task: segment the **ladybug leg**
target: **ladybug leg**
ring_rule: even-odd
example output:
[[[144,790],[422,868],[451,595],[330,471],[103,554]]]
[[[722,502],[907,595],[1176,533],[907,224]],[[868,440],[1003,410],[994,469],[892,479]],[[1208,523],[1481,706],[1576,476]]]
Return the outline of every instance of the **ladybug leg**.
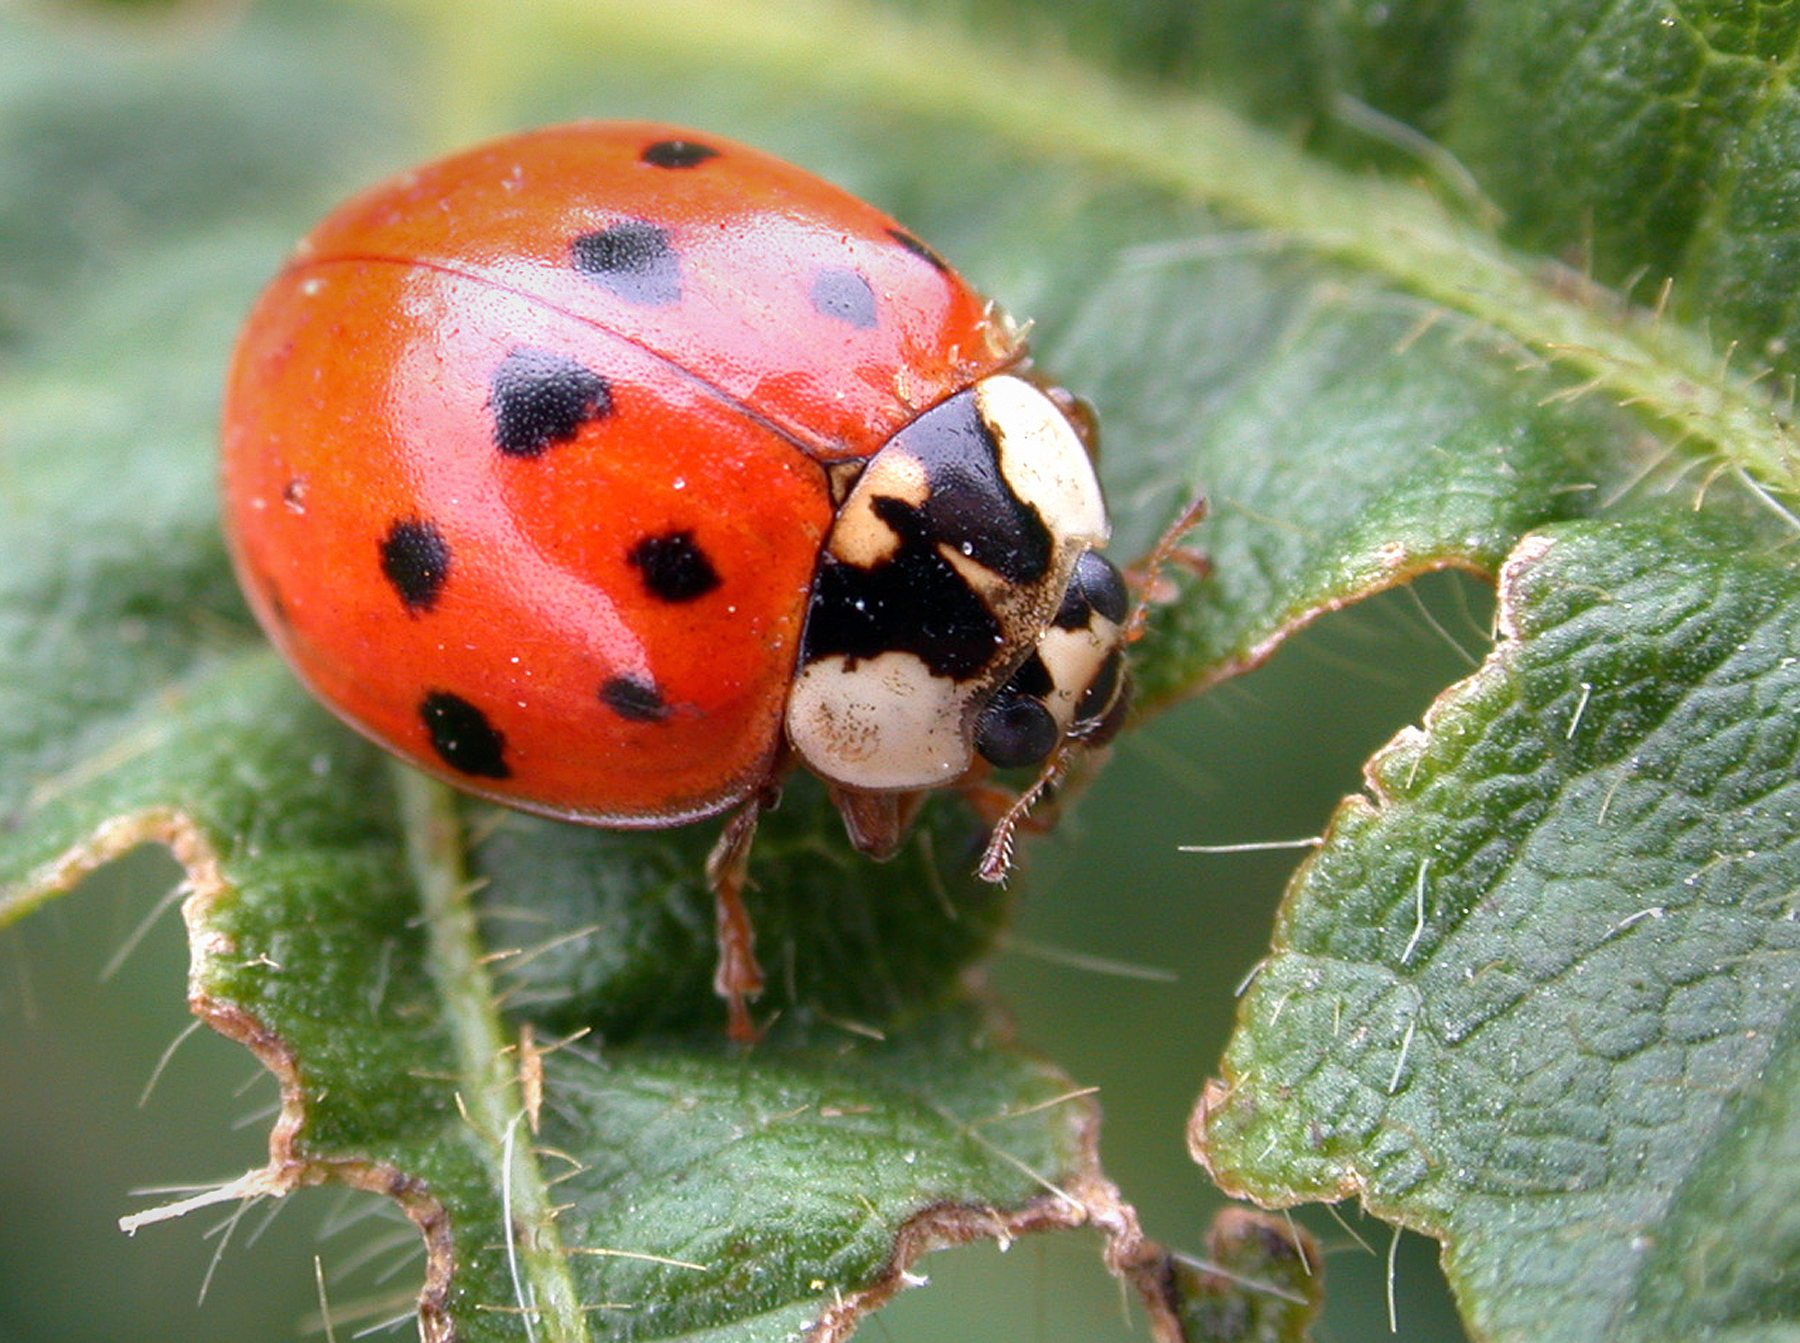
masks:
[[[1004,819],[1018,801],[1019,792],[991,781],[983,779],[964,783],[958,787],[960,795],[990,831]],[[1015,823],[1017,830],[1031,834],[1048,833],[1056,827],[1054,815],[1034,813],[1018,819]]]
[[[754,952],[754,930],[742,897],[748,878],[748,859],[760,816],[768,801],[759,791],[730,815],[706,862],[706,870],[716,901],[718,959],[714,982],[715,991],[727,1001],[729,1037],[743,1043],[755,1042],[759,1033],[746,1004],[761,993],[765,982]]]
[[[1163,566],[1171,564],[1186,571],[1193,577],[1206,578],[1212,571],[1211,559],[1202,552],[1183,544],[1185,536],[1206,517],[1208,508],[1204,495],[1196,495],[1165,531],[1149,554],[1127,570],[1128,581],[1140,596],[1126,624],[1126,642],[1135,642],[1143,635],[1149,606],[1167,604],[1177,596],[1174,585],[1162,577]]]

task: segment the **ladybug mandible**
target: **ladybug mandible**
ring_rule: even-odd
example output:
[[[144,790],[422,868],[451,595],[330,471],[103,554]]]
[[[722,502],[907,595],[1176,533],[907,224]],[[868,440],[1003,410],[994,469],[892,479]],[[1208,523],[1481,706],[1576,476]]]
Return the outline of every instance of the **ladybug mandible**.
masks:
[[[512,136],[410,171],[346,203],[315,229],[261,296],[239,340],[224,406],[224,513],[236,569],[258,619],[303,680],[344,720],[402,758],[472,793],[533,812],[602,826],[654,829],[733,811],[708,866],[719,904],[720,973],[734,1036],[753,1034],[745,1002],[761,985],[741,896],[755,821],[795,762],[825,779],[855,845],[878,858],[893,853],[926,790],[972,783],[989,767],[1040,766],[1040,787],[1075,747],[1108,736],[1124,712],[1126,585],[1099,551],[1109,532],[1079,403],[1030,375],[1021,333],[924,244],[880,212],[802,171],[743,145],[654,124],[583,123]],[[1001,871],[1014,811],[995,840]]]

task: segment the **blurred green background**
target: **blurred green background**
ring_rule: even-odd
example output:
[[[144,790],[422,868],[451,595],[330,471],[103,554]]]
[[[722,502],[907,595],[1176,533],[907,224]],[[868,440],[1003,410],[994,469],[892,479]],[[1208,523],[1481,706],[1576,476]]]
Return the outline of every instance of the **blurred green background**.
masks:
[[[1110,767],[1057,834],[1030,847],[1012,939],[992,974],[1025,1039],[1101,1094],[1105,1164],[1155,1239],[1198,1256],[1219,1198],[1185,1152],[1184,1123],[1228,1031],[1234,990],[1260,956],[1293,854],[1184,855],[1178,845],[1252,843],[1318,834],[1338,797],[1359,787],[1361,761],[1474,663],[1489,638],[1487,590],[1458,576],[1438,576],[1321,621],[1254,674],[1223,685],[1120,742]],[[174,868],[157,854],[125,862],[0,939],[0,1343],[282,1339],[319,1334],[316,1255],[338,1314],[356,1305],[360,1322],[338,1326],[339,1340],[384,1321],[406,1338],[419,1258],[415,1233],[374,1198],[311,1190],[278,1207],[214,1210],[125,1239],[115,1219],[165,1197],[141,1190],[216,1182],[261,1162],[275,1088],[242,1049],[189,1026],[181,995],[186,960],[178,915],[166,904],[139,944],[134,931],[168,888]],[[906,1293],[863,1328],[863,1337],[908,1342],[1003,1339],[1053,1343],[1145,1337],[1136,1308],[1099,1267],[1096,1238],[1070,1234],[932,1255],[930,1289]],[[0,52],[0,80],[92,80],[81,96],[101,99],[123,65],[165,81],[194,69],[253,97],[268,71],[243,59],[235,6],[35,6],[2,20],[52,58],[41,68]],[[311,164],[320,198],[271,212],[263,274],[336,192],[398,163],[396,144],[430,147],[503,127],[482,122],[483,90],[401,86],[368,128],[368,162]],[[1346,1210],[1343,1224],[1315,1209],[1296,1214],[1327,1247],[1328,1309],[1316,1336],[1325,1343],[1388,1336],[1390,1228]],[[5,209],[65,212],[82,246],[133,224],[130,210],[180,213],[181,178],[161,176],[160,152],[193,171],[193,157],[176,151],[185,128],[120,123],[141,153],[142,198],[122,202],[56,176],[66,165],[46,154],[41,178]],[[660,115],[743,133],[727,119],[754,94],[717,86],[669,87],[653,69],[572,89],[565,64],[562,81],[507,102],[509,116]],[[384,46],[357,26],[309,28],[288,5],[289,40],[340,41],[305,58],[338,70],[347,90],[412,78],[416,57],[397,21]],[[1403,1236],[1392,1263],[1398,1338],[1436,1343],[1462,1338],[1427,1241]],[[56,259],[30,255],[0,227],[0,292],[15,295],[45,284]],[[238,128],[245,138],[289,135],[293,154],[307,153],[305,134],[286,125],[278,78],[265,108]],[[1065,16],[1074,44],[1106,44],[1105,5],[1070,3]],[[428,68],[473,71],[522,87],[516,68],[453,51]],[[799,89],[764,90],[769,117],[805,118]],[[29,163],[38,128],[18,120],[0,130]],[[227,331],[209,327],[196,346],[222,371]],[[1155,44],[1107,56],[1155,67]],[[107,9],[170,9],[174,17],[105,15]],[[35,304],[33,323],[53,328],[55,305]],[[1123,971],[1070,963],[1070,955],[1117,962]],[[337,115],[350,120],[370,112],[347,96]],[[965,7],[993,23],[1007,5]],[[226,144],[214,172],[238,171]],[[1032,296],[1000,293],[1027,314]],[[255,283],[228,278],[247,303]],[[94,260],[70,281],[94,284]]]

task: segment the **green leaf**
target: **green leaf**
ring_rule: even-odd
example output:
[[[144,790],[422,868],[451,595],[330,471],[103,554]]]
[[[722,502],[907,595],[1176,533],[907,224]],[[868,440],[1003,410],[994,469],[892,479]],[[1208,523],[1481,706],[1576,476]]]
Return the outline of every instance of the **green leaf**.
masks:
[[[1791,369],[1786,24],[1723,4],[1664,12],[1578,3],[1095,5],[550,1],[513,9],[343,2],[184,9],[160,27],[113,26],[41,5],[0,22],[0,755],[0,922],[24,915],[134,843],[166,842],[187,867],[196,1010],[261,1056],[284,1086],[269,1166],[225,1187],[247,1195],[332,1180],[393,1195],[426,1233],[426,1324],[466,1336],[782,1338],[813,1319],[845,1331],[935,1242],[1088,1221],[1145,1297],[1157,1336],[1302,1337],[1317,1301],[1310,1259],[1278,1221],[1227,1222],[1205,1277],[1149,1243],[1097,1164],[1092,1101],[1016,1044],[972,984],[1010,910],[969,875],[979,827],[952,798],[938,799],[894,865],[851,856],[820,790],[798,780],[758,841],[754,902],[776,1028],[747,1058],[723,1049],[713,995],[705,829],[633,836],[571,828],[453,802],[384,762],[303,696],[244,617],[214,522],[212,416],[233,327],[286,248],[333,199],[439,149],[520,125],[586,115],[658,116],[758,141],[890,208],[1034,327],[1041,367],[1097,404],[1120,557],[1144,553],[1197,491],[1213,511],[1193,538],[1211,569],[1174,560],[1133,662],[1146,712],[1253,665],[1318,616],[1435,567],[1509,576],[1509,641],[1489,665],[1597,663],[1506,716],[1515,746],[1548,752],[1550,775],[1458,774],[1467,688],[1379,764],[1386,818],[1406,815],[1418,787],[1459,824],[1372,854],[1352,808],[1309,869],[1232,1050],[1232,1117],[1257,1159],[1232,1177],[1268,1200],[1365,1190],[1377,1210],[1454,1237],[1450,1261],[1472,1326],[1505,1337],[1515,1315],[1614,1291],[1619,1212],[1555,1250],[1465,1225],[1538,1226],[1555,1199],[1506,1180],[1592,1159],[1647,1170],[1684,1245],[1715,1243],[1744,1170],[1783,1151],[1780,1095],[1747,1087],[1786,1030],[1773,994],[1742,991],[1742,952],[1651,1002],[1643,976],[1599,1001],[1584,970],[1520,989],[1592,912],[1490,928],[1479,965],[1442,960],[1453,889],[1471,918],[1502,918],[1515,850],[1544,851],[1620,906],[1645,876],[1614,872],[1605,834],[1557,819],[1609,767],[1587,732],[1662,733],[1709,675],[1777,626],[1786,557],[1800,458],[1780,381]],[[1453,1124],[1398,1143],[1387,1107],[1452,1093],[1443,1019],[1344,997],[1349,1043],[1319,996],[1274,997],[1299,928],[1334,950],[1331,970],[1450,975],[1444,994],[1517,993],[1544,1017],[1504,1091],[1461,1090],[1470,1109],[1512,1103],[1516,1077],[1576,1087],[1568,1131],[1504,1130],[1492,1185],[1455,1185],[1475,1164],[1406,1165]],[[1739,1248],[1740,1278],[1697,1279],[1673,1237],[1642,1247],[1636,1317],[1681,1333],[1777,1317],[1785,1240]],[[1304,1060],[1352,1043],[1363,1052],[1324,1079],[1371,1103],[1364,1114],[1271,1086],[1262,1055]],[[1759,810],[1755,860],[1679,853],[1713,881],[1775,885],[1793,818]],[[1636,642],[1557,654],[1556,602],[1634,585],[1635,614],[1600,606],[1586,625]],[[1679,748],[1694,769],[1774,722],[1755,695],[1708,702],[1719,726]],[[1612,956],[1686,926],[1681,891],[1622,907]],[[1737,813],[1709,793],[1698,817],[1658,811],[1654,856],[1723,832]],[[1163,834],[1108,845],[1107,883],[1143,887]],[[1629,1070],[1676,1021],[1703,1077]],[[1551,1025],[1606,1010],[1620,1023],[1545,1063]],[[1308,894],[1341,866],[1382,875],[1311,914]],[[1773,947],[1787,915],[1777,900],[1726,924]],[[1792,777],[1791,758],[1764,741],[1770,798]],[[1092,835],[1036,857],[1049,884]],[[1741,1120],[1729,1139],[1684,1109],[1711,1104]],[[1586,1315],[1565,1336],[1638,1336]],[[1277,750],[1304,759],[1314,744],[1300,723]],[[1661,617],[1686,592],[1706,619]]]
[[[1527,538],[1501,581],[1501,642],[1485,665],[1371,762],[1369,799],[1348,801],[1294,887],[1216,1086],[1196,1120],[1199,1151],[1226,1186],[1277,1202],[1360,1194],[1376,1211],[1445,1238],[1447,1268],[1480,1338],[1676,1338],[1792,1320],[1787,1215],[1772,1212],[1795,1197],[1777,1153],[1790,1141],[1792,1006],[1800,965],[1794,896],[1800,873],[1795,754],[1800,742],[1800,574],[1730,530],[1612,522],[1572,526]],[[1753,1187],[1771,1215],[1753,1219],[1741,1203]]]

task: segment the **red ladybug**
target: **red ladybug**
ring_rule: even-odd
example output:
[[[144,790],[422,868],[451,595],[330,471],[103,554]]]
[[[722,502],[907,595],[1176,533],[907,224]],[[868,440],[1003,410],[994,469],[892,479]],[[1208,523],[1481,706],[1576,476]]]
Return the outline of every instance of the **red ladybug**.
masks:
[[[779,776],[797,761],[826,780],[856,845],[879,858],[895,850],[924,791],[968,781],[989,765],[1043,767],[1109,730],[1123,711],[1125,584],[1099,550],[1109,530],[1076,402],[1031,377],[1020,332],[921,242],[880,212],[786,163],[726,140],[649,124],[583,123],[508,137],[406,173],[348,202],[317,227],[259,299],[237,346],[223,417],[225,516],[236,567],[257,617],[305,682],[344,720],[410,762],[473,793],[531,811],[608,827],[667,827],[736,809],[709,866],[720,904],[721,976],[736,1035],[751,1031],[743,1000],[760,986],[740,897],[750,836]]]

